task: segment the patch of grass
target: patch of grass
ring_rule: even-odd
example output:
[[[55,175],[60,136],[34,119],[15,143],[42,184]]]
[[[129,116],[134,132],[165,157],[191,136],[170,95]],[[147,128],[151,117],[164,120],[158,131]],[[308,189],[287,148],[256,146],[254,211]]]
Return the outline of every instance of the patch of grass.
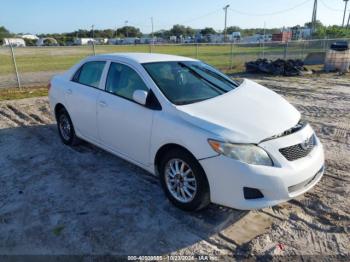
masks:
[[[52,231],[55,236],[59,236],[62,232],[64,228],[64,226],[59,226],[55,227]]]
[[[273,59],[284,56],[284,45],[277,45],[271,46],[267,45],[263,48],[257,45],[233,45],[231,54],[231,45],[199,45],[195,45],[154,45],[151,52],[177,55],[196,58],[217,67],[222,70],[227,70],[232,67],[241,67],[244,62],[257,59],[262,54],[263,50],[266,57]],[[73,65],[85,57],[92,55],[92,46],[75,46],[73,47],[37,47],[15,48],[14,50],[19,73],[48,71],[65,70]],[[119,45],[101,46],[97,45],[95,49],[97,54],[123,52],[142,52],[149,53],[151,49],[149,45],[131,45],[125,46]],[[8,48],[0,48],[0,75],[4,75],[13,73],[14,68],[10,52]],[[305,53],[300,45],[296,46],[290,46],[288,49],[288,58],[302,58]],[[306,52],[314,51],[314,49],[308,48]]]
[[[21,99],[25,98],[38,97],[47,96],[48,94],[48,90],[46,86],[36,86],[34,87],[25,87],[21,89],[17,88],[18,87],[6,88],[1,88],[0,91],[0,101],[9,100]]]

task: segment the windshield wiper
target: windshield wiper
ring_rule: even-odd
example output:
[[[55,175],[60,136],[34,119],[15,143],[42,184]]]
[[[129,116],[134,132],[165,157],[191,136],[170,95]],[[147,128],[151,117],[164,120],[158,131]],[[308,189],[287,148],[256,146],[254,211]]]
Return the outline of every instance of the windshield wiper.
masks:
[[[217,89],[224,93],[227,93],[228,91],[215,84],[209,80],[205,78],[195,70],[192,68],[181,62],[177,63],[181,66],[186,68],[187,69],[202,80],[208,83],[213,86]]]
[[[234,87],[237,87],[237,85],[232,81],[224,77],[217,73],[203,67],[199,67],[198,65],[193,65],[193,67],[200,71],[202,71],[212,77],[220,81],[224,82],[229,85],[229,86],[234,85]],[[233,89],[232,86],[231,89]]]
[[[200,99],[187,100],[183,101],[176,101],[176,105],[183,105],[190,104],[203,101],[211,98],[202,98]]]

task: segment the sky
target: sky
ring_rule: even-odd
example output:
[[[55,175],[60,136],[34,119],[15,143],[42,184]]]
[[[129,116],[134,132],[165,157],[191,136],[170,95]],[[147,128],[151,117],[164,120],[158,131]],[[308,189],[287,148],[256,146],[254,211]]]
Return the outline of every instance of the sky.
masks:
[[[45,33],[55,33],[70,32],[79,29],[90,29],[92,24],[98,29],[103,29],[120,27],[126,24],[140,28],[142,32],[147,33],[152,31],[151,16],[154,21],[154,31],[171,28],[175,24],[181,24],[195,28],[212,27],[217,30],[224,30],[224,14],[223,7],[229,3],[227,26],[239,26],[243,28],[263,28],[265,23],[267,28],[300,25],[311,20],[313,5],[314,0],[180,0],[8,0],[10,1],[0,0],[0,26],[4,26],[14,33],[30,33],[34,34]],[[343,0],[318,0],[318,11],[317,18],[326,25],[335,24],[341,25],[343,16],[344,6]],[[350,4],[347,13],[346,21],[349,14]]]

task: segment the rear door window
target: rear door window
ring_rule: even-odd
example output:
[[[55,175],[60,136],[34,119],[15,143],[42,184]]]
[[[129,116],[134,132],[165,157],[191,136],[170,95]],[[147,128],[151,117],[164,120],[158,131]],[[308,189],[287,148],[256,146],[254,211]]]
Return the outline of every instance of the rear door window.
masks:
[[[73,78],[73,81],[81,84],[93,87],[98,88],[100,83],[101,78],[106,62],[104,61],[91,61],[93,62],[88,62],[83,65],[76,73]]]

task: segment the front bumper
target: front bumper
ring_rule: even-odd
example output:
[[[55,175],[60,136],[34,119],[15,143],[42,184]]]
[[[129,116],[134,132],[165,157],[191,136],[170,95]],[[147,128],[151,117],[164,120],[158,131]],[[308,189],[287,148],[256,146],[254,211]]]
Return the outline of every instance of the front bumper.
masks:
[[[293,161],[289,161],[282,156],[278,149],[284,147],[293,145],[299,143],[314,133],[311,127],[307,126],[298,132],[287,136],[261,143],[259,146],[263,147],[270,155],[275,164],[273,167],[265,166],[251,165],[220,155],[216,157],[200,160],[200,162],[207,176],[210,188],[211,201],[214,203],[238,209],[253,209],[262,208],[275,205],[293,198],[302,194],[311,189],[322,177],[324,170],[324,154],[322,145],[317,137],[316,140],[316,145],[309,155],[300,159]],[[257,199],[245,199],[243,191],[243,187],[255,188],[261,191],[264,197]]]

